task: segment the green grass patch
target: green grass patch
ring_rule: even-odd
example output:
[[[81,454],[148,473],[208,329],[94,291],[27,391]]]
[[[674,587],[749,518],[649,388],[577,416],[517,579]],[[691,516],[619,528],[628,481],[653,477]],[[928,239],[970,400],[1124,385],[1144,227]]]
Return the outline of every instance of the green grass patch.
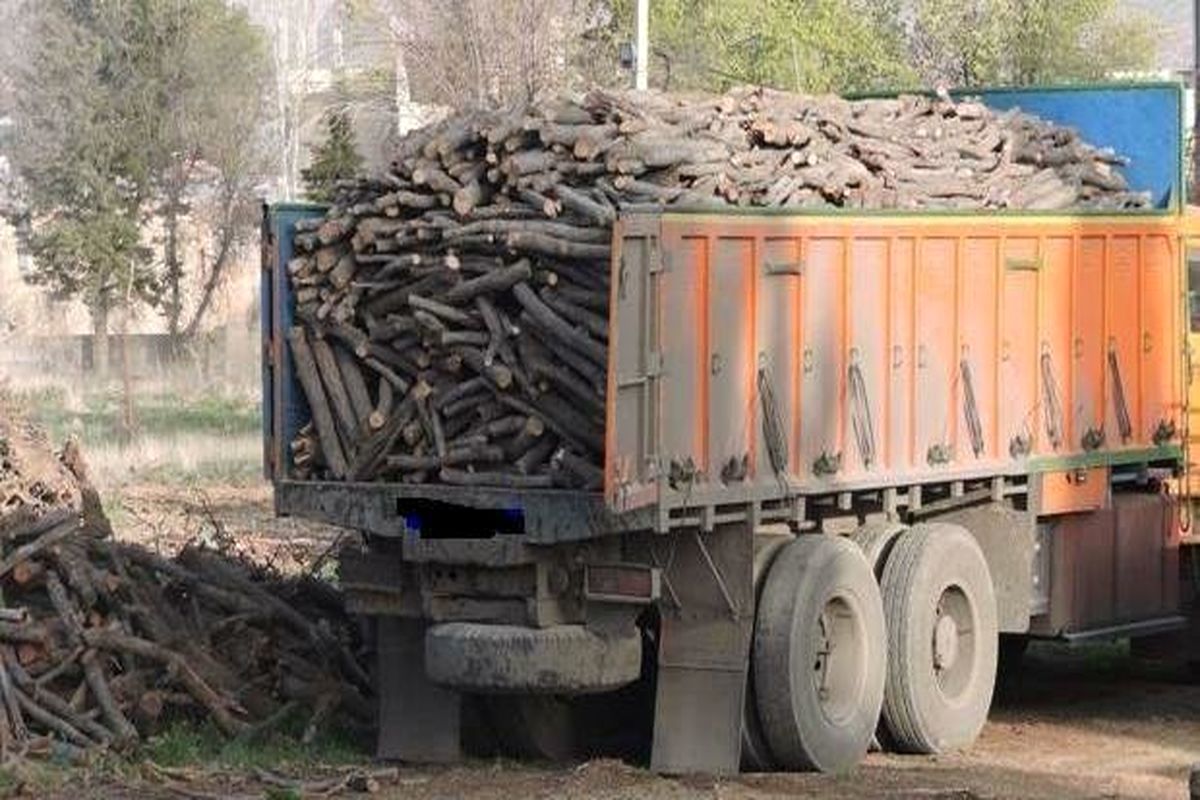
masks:
[[[259,460],[222,459],[203,462],[189,469],[177,464],[158,464],[139,469],[136,473],[137,481],[167,486],[200,487],[211,485],[244,486],[260,480],[262,475],[262,466]]]
[[[259,404],[238,398],[215,397],[186,400],[167,395],[147,398],[137,412],[139,429],[147,434],[156,435],[184,432],[229,435],[261,432],[261,414]]]
[[[181,767],[198,766],[245,771],[256,769],[279,770],[294,766],[365,764],[369,759],[362,745],[344,732],[335,729],[321,734],[310,745],[302,742],[300,736],[303,721],[296,717],[276,731],[251,740],[226,738],[211,722],[178,721],[147,741],[137,754],[165,767]]]
[[[45,762],[33,759],[13,760],[0,766],[0,798],[24,798],[45,796],[63,791],[72,774],[66,761],[57,761],[53,759]]]
[[[261,429],[261,410],[258,402],[246,398],[217,396],[191,398],[173,394],[139,395],[134,402],[136,435],[150,437],[184,434],[233,435],[258,433]],[[12,398],[31,420],[46,429],[52,441],[60,441],[70,434],[77,434],[84,443],[92,446],[119,441],[122,436],[122,406],[119,392],[89,394],[73,405],[62,390],[50,388],[15,394]]]

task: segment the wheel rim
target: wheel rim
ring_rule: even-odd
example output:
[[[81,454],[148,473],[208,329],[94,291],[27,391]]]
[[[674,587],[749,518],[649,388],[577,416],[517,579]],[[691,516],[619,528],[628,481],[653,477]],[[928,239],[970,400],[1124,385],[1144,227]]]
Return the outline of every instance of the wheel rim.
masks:
[[[950,702],[962,698],[969,688],[976,658],[977,644],[975,632],[976,624],[973,606],[970,598],[960,585],[950,585],[943,590],[937,601],[931,641],[933,667],[938,689]]]
[[[853,602],[845,596],[835,596],[828,600],[817,619],[817,651],[810,670],[810,676],[823,715],[834,725],[843,724],[854,716],[861,703],[865,678],[867,649],[862,621]]]

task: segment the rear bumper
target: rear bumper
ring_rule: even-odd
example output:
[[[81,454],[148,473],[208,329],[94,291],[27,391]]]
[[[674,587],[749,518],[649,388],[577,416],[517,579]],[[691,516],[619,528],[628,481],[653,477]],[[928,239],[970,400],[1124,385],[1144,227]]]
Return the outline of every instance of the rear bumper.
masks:
[[[619,514],[609,510],[600,494],[561,490],[518,490],[477,487],[367,483],[310,482],[283,480],[275,482],[275,501],[277,514],[316,520],[388,538],[417,537],[432,539],[446,535],[430,528],[452,527],[456,539],[468,535],[486,540],[498,532],[518,536],[522,542],[537,544],[584,541],[609,535],[651,530],[656,519],[649,509]]]

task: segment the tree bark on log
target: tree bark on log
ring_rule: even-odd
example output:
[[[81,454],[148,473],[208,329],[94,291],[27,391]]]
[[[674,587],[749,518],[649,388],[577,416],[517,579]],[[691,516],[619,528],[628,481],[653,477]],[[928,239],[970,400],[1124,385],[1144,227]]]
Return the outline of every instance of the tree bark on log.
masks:
[[[109,629],[88,629],[83,636],[88,645],[113,652],[127,652],[139,657],[157,661],[167,666],[184,687],[200,704],[206,708],[219,728],[228,735],[236,737],[247,729],[247,724],[232,715],[229,701],[218,694],[199,677],[179,654],[168,650],[150,641]]]
[[[357,435],[358,423],[350,397],[341,377],[341,372],[332,348],[328,342],[320,338],[312,340],[310,344],[321,381],[324,386],[338,425],[344,452],[348,452]]]
[[[601,367],[607,367],[607,348],[589,337],[585,332],[573,327],[559,316],[537,296],[535,292],[524,282],[513,287],[513,295],[529,315],[558,340],[585,356]]]
[[[371,414],[374,409],[368,388],[361,369],[353,354],[339,346],[335,346],[334,351],[343,383],[346,388],[358,425],[360,429],[368,425]]]
[[[348,472],[347,462],[313,354],[303,327],[293,327],[289,333],[292,356],[297,375],[309,404],[321,443],[323,455],[335,476],[340,479],[345,478]]]

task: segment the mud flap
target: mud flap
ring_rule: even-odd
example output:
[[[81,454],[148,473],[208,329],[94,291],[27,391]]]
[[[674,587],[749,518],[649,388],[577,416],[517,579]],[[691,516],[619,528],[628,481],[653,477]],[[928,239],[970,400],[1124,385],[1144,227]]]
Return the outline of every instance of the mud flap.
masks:
[[[664,578],[651,767],[656,772],[668,774],[703,773],[720,775],[737,773],[739,767],[742,712],[753,622],[752,562],[753,552],[751,528],[745,525],[717,526],[712,533],[683,532],[652,544]]]
[[[424,656],[426,625],[423,621],[382,615],[378,620],[378,662],[379,732],[377,755],[380,759],[412,762],[441,763],[457,761],[462,757],[461,740],[461,698],[459,693],[434,685],[426,676]]]

